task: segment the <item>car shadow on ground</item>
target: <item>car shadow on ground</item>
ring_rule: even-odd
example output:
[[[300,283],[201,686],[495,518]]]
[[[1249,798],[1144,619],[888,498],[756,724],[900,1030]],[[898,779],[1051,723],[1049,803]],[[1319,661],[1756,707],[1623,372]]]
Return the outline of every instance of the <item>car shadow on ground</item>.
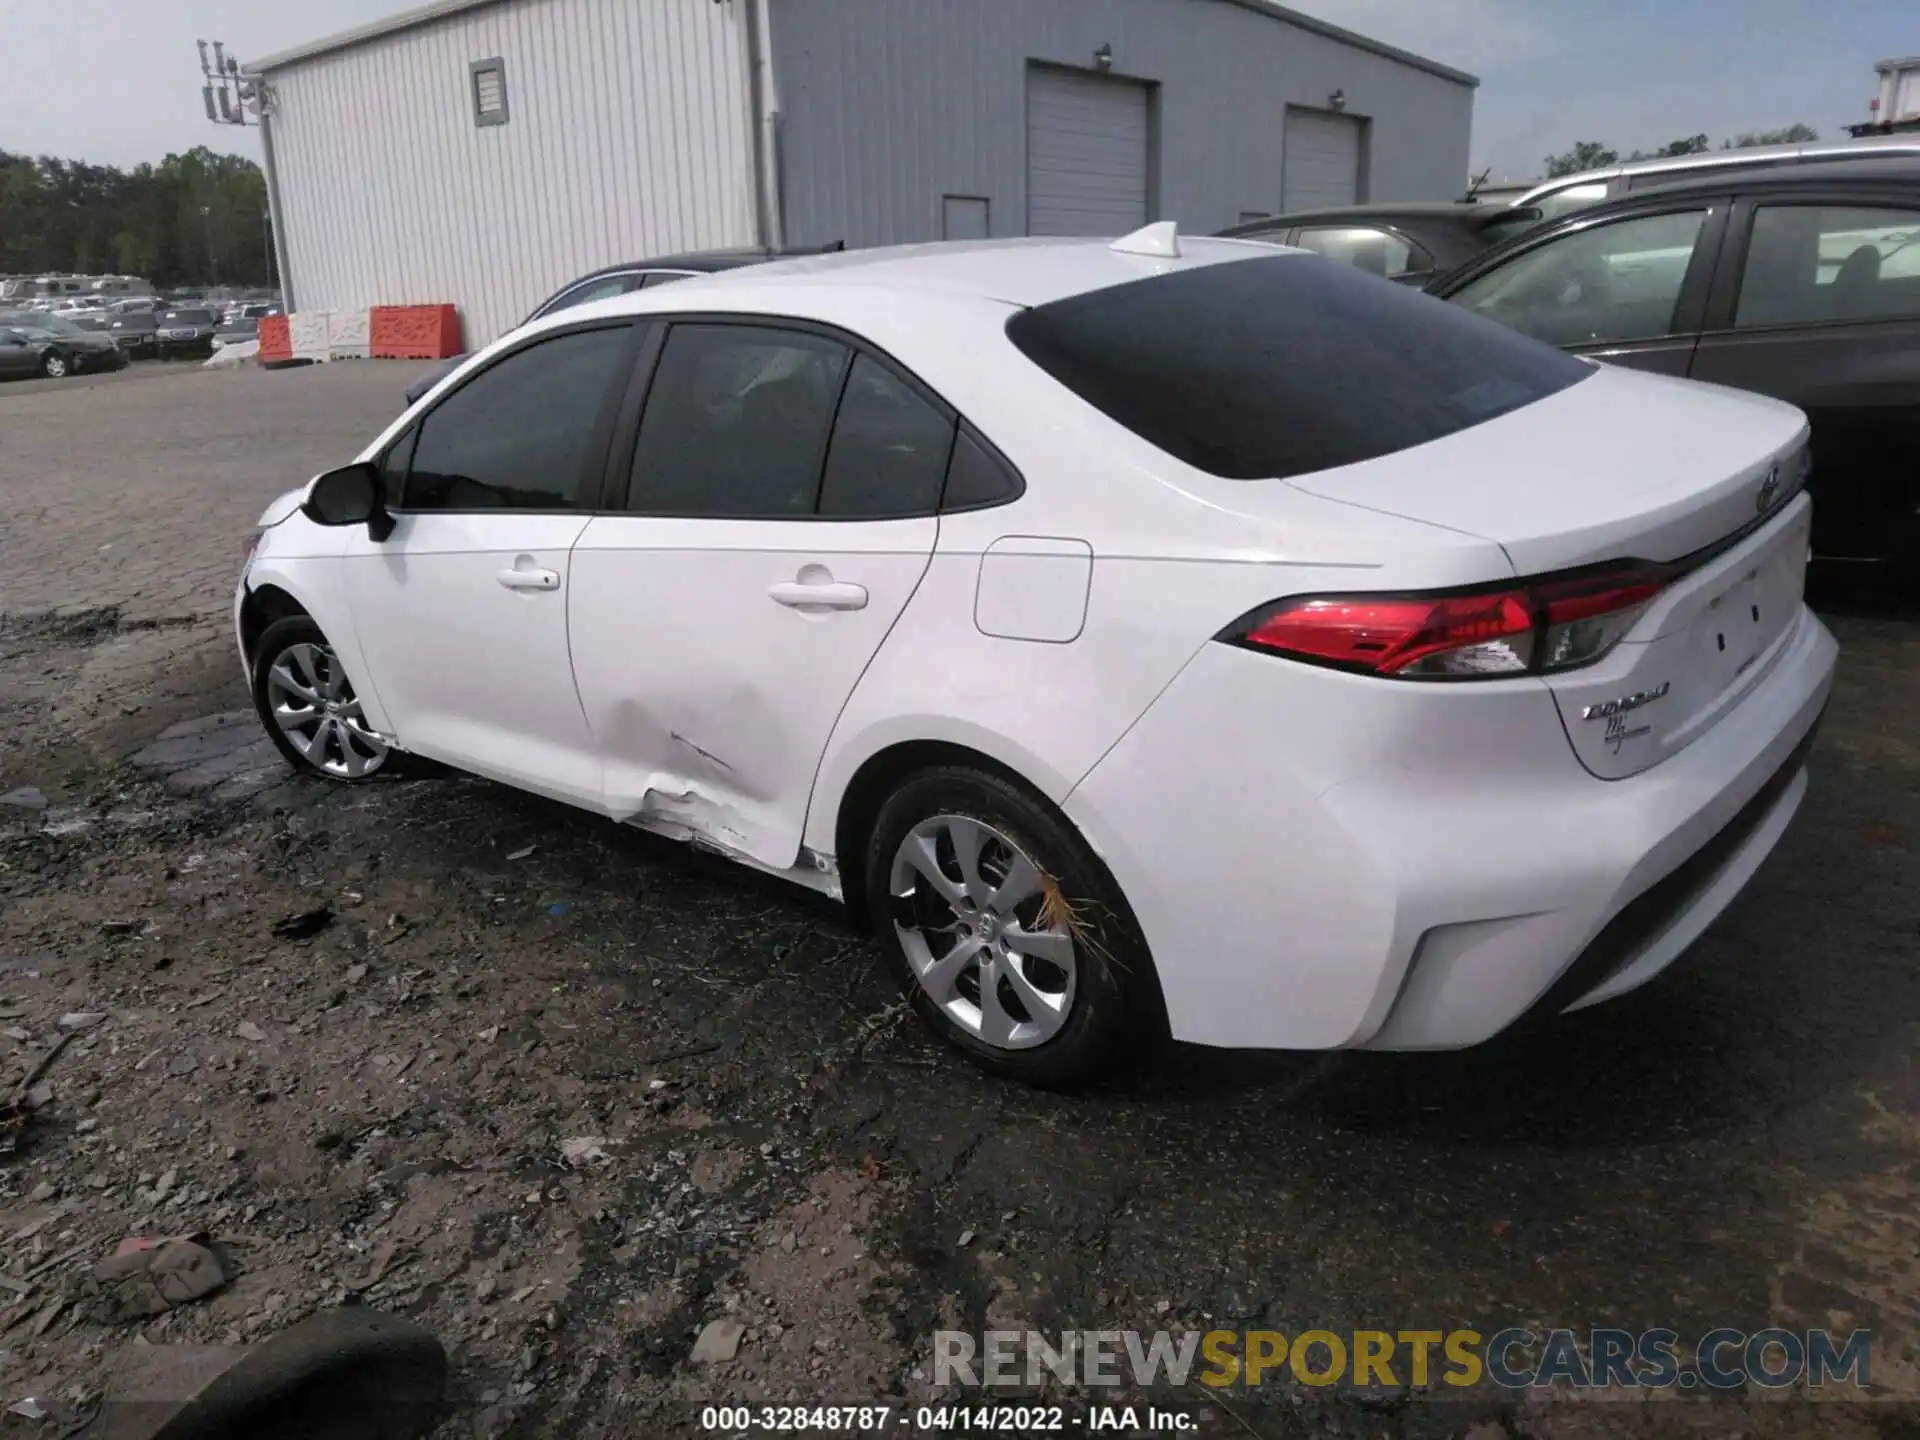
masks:
[[[1285,1112],[1294,1122],[1360,1133],[1579,1150],[1707,1138],[1743,1129],[1815,1097],[1847,1090],[1882,1057],[1886,1014],[1915,1014],[1916,989],[1901,967],[1864,964],[1848,987],[1823,984],[1795,961],[1793,917],[1772,912],[1826,902],[1819,879],[1837,860],[1817,839],[1858,803],[1844,777],[1827,777],[1755,883],[1673,969],[1636,993],[1583,1012],[1538,1020],[1469,1050],[1446,1052],[1242,1052],[1171,1043],[1079,1095],[1040,1097],[972,1072],[908,1023],[892,1044],[910,1065],[938,1067],[945,1083],[1001,1093],[1022,1108],[1114,1105],[1148,1112],[1251,1103]],[[614,924],[623,892],[633,899],[632,923],[657,937],[686,921],[706,927],[720,911],[752,915],[755,935],[773,927],[812,934],[840,954],[844,972],[832,979],[848,1013],[879,1013],[899,996],[881,947],[856,927],[839,904],[686,846],[497,785],[457,779],[420,782],[436,849],[447,864],[510,876],[522,868],[504,857],[538,846],[537,868],[554,880],[600,892],[615,904],[601,914]],[[715,951],[706,962],[743,987],[763,979],[770,958],[750,944]]]

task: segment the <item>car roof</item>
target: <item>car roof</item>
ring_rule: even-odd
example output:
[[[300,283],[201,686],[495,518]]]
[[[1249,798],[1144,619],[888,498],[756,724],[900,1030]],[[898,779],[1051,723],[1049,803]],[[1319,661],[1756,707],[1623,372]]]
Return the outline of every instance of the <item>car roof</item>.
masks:
[[[1723,192],[1734,188],[1744,193],[1846,185],[1881,186],[1920,185],[1920,154],[1908,159],[1836,160],[1763,167],[1748,172],[1701,174],[1649,187],[1603,202],[1609,210],[1632,201],[1681,194]],[[1574,215],[1587,215],[1604,207],[1598,204],[1575,211]]]
[[[1883,158],[1885,154],[1920,154],[1920,136],[1896,135],[1702,152],[1681,156],[1652,157],[1621,162],[1548,180],[1524,193],[1515,203],[1528,204],[1540,197],[1573,186],[1670,171],[1679,179],[1691,170],[1724,170],[1730,167],[1759,169],[1790,162],[1812,164],[1832,160],[1863,160]]]
[[[1302,255],[1301,251],[1257,241],[1227,237],[1178,236],[1178,255],[1170,256],[1116,250],[1110,238],[1036,237],[995,240],[934,242],[854,250],[777,260],[699,281],[699,293],[710,297],[726,291],[741,294],[781,287],[852,287],[917,292],[1032,306],[1173,271],[1279,254]],[[638,296],[671,295],[677,286],[665,291],[641,291]]]

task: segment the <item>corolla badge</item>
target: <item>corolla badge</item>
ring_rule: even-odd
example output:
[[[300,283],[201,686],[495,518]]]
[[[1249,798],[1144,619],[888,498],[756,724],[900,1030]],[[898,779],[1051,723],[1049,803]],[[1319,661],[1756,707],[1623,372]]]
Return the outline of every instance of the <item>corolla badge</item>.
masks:
[[[1663,698],[1670,692],[1671,681],[1664,681],[1656,687],[1586,706],[1582,712],[1582,718],[1587,721],[1608,718],[1635,710]]]
[[[1628,718],[1631,713],[1666,696],[1671,688],[1671,681],[1664,681],[1656,687],[1583,707],[1582,718],[1586,721],[1605,719],[1606,727],[1602,742],[1617,756],[1626,743],[1651,734],[1651,725],[1631,725]]]
[[[1779,495],[1780,487],[1780,468],[1777,463],[1771,466],[1756,495],[1755,500],[1757,513],[1764,514],[1771,509]]]

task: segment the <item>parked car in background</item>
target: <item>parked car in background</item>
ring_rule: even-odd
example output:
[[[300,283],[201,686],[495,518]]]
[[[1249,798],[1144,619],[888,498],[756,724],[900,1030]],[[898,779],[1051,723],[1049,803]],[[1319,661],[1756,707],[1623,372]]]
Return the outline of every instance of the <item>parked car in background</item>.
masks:
[[[258,322],[262,318],[283,313],[283,307],[277,302],[239,302],[226,307],[219,315],[222,327],[231,326],[244,321]]]
[[[155,344],[158,356],[163,359],[180,356],[211,355],[218,326],[213,311],[203,308],[175,308],[162,310],[157,317]]]
[[[1227,237],[1260,240],[1307,249],[1401,283],[1422,286],[1510,236],[1530,227],[1543,217],[1539,209],[1472,202],[1437,202],[1348,206],[1270,217],[1237,225],[1220,233]]]
[[[150,357],[156,353],[157,318],[151,310],[132,309],[118,312],[108,321],[108,332],[122,351],[130,358]]]
[[[522,323],[529,323],[564,309],[679,280],[765,262],[779,256],[767,249],[743,249],[686,254],[605,267],[573,280],[540,305]],[[405,392],[408,404],[414,403],[469,358],[464,354],[451,357],[414,381]],[[845,247],[842,241],[819,247],[786,251],[780,255],[800,255],[838,252]]]
[[[1834,677],[1835,641],[1801,601],[1810,502],[1796,489],[1808,431],[1798,409],[1763,397],[1588,364],[1465,312],[1313,255],[1153,227],[1121,239],[908,246],[794,260],[639,292],[532,322],[385,428],[354,460],[271,505],[233,597],[236,635],[262,728],[298,770],[339,783],[371,779],[398,748],[706,848],[846,901],[872,928],[919,1015],[975,1062],[1035,1083],[1070,1083],[1139,1054],[1142,1035],[1227,1047],[1444,1049],[1627,992],[1657,976],[1744,887],[1805,795],[1806,757]]]
[[[258,339],[259,320],[228,318],[222,320],[212,340],[212,348],[217,351],[230,345],[254,341]]]
[[[1690,179],[1581,209],[1491,251],[1436,286],[1433,293],[1541,340],[1614,364],[1758,391],[1799,405],[1811,418],[1816,554],[1824,559],[1892,563],[1909,579],[1920,556],[1920,159],[1781,166]]]
[[[1920,157],[1920,134],[1745,148],[1628,161],[1548,180],[1521,195],[1515,205],[1537,207],[1547,221],[1602,201],[1682,180],[1731,177],[1774,166],[1847,160],[1881,160]]]
[[[113,339],[47,312],[0,312],[0,375],[10,379],[33,374],[56,378],[85,372],[115,370],[127,363]]]

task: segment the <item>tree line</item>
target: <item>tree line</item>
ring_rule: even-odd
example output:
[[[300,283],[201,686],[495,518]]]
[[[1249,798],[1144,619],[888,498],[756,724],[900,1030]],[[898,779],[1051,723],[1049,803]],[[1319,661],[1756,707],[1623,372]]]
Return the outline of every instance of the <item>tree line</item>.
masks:
[[[1596,141],[1581,141],[1565,152],[1545,158],[1545,178],[1554,178],[1612,165],[1623,158],[1618,151]],[[1796,123],[1781,129],[1741,133],[1720,143],[1720,151],[1781,144],[1805,143],[1819,140],[1818,132],[1803,123]],[[1705,153],[1715,148],[1709,137],[1703,133],[1677,139],[1650,151],[1636,149],[1624,157],[1627,161]]]
[[[217,284],[250,286],[268,284],[271,268],[264,175],[253,161],[201,147],[127,170],[44,156],[36,158],[0,151],[0,274],[115,273],[142,276],[160,287]]]

